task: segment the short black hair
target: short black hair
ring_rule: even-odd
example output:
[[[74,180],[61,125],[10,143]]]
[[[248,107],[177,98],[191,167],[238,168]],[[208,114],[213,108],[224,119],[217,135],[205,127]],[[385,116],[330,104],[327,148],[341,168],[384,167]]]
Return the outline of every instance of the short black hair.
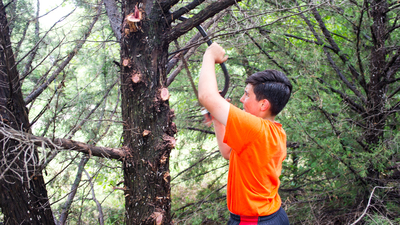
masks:
[[[259,101],[263,99],[267,99],[270,102],[271,106],[270,110],[272,115],[275,116],[284,108],[288,101],[290,97],[292,90],[292,86],[290,81],[284,73],[280,71],[274,70],[266,70],[259,72],[255,73],[248,77],[245,82],[247,84],[251,84],[256,97],[256,100]]]

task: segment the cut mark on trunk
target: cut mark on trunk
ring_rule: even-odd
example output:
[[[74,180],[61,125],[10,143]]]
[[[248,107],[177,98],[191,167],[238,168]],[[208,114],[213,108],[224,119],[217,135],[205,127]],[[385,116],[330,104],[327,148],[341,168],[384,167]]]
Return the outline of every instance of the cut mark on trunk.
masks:
[[[154,212],[150,217],[153,221],[154,219],[154,224],[157,225],[161,225],[163,221],[163,213],[161,212]]]
[[[129,35],[129,33],[136,32],[139,30],[141,30],[139,23],[143,18],[142,17],[142,10],[138,9],[137,4],[133,13],[131,13],[125,17],[125,20],[128,25],[129,28],[125,28],[125,35]]]
[[[138,71],[134,71],[134,73],[131,78],[133,83],[135,83],[135,84],[140,82],[142,79],[142,74]]]
[[[122,65],[125,67],[131,67],[130,64],[131,60],[128,58],[124,58],[126,59],[123,59]]]
[[[170,96],[169,92],[167,88],[162,88],[160,92],[160,96],[163,101],[167,101],[170,97]]]
[[[167,183],[169,183],[170,173],[167,171],[163,176],[164,181]]]
[[[144,137],[150,134],[152,132],[148,130],[144,130],[142,134],[143,136]]]

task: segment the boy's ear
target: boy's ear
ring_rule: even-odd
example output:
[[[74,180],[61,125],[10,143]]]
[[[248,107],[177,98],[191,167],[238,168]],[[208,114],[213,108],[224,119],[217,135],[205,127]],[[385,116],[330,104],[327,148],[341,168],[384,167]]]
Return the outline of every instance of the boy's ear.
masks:
[[[262,101],[261,99],[261,106],[260,110],[262,111],[266,111],[270,109],[271,105],[269,101],[267,99],[263,99]]]

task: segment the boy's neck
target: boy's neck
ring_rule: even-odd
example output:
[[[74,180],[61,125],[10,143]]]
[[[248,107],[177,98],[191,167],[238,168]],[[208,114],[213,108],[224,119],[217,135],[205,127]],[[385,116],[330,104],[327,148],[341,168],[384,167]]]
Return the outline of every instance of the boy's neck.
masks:
[[[262,118],[265,120],[268,120],[272,122],[275,122],[275,116],[272,116],[268,115]]]

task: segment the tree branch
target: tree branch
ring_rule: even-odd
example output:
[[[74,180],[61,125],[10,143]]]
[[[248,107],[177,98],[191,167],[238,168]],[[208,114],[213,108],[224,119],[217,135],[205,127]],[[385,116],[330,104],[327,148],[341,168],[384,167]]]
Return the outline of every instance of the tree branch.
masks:
[[[104,225],[104,219],[102,207],[100,202],[96,199],[94,189],[94,185],[92,181],[92,177],[89,174],[85,169],[83,169],[87,177],[88,177],[89,183],[91,187],[92,197],[93,200],[96,204],[97,208],[99,212],[98,219],[99,219],[99,223],[100,225]]]
[[[172,22],[196,7],[204,2],[206,0],[194,0],[194,1],[182,7],[171,14],[171,16],[168,16],[167,19],[168,24],[172,23]]]
[[[347,163],[345,162],[339,157],[336,154],[332,153],[330,154],[338,160],[338,161],[342,163],[356,176],[363,184],[365,187],[367,185],[366,181],[357,173],[353,167]],[[300,125],[305,133],[321,150],[326,151],[317,141],[317,140],[310,135],[303,126],[299,119],[296,118],[297,121]]]
[[[23,30],[21,39],[20,40],[17,44],[17,46],[16,46],[14,54],[16,59],[18,59],[18,56],[20,48],[22,44],[25,39],[27,31],[31,22],[32,21],[28,21],[27,23],[26,21],[26,24]]]
[[[189,170],[190,170],[198,164],[205,160],[206,159],[219,152],[219,150],[217,150],[212,152],[211,152],[202,158],[198,160],[196,161],[198,162],[196,162],[180,172],[174,177],[171,180],[171,182],[182,174]]]
[[[118,42],[121,40],[121,33],[120,28],[122,21],[122,16],[119,10],[115,0],[104,0],[104,4],[108,18],[109,18],[110,25],[115,36]]]
[[[201,129],[192,127],[185,127],[187,128],[183,128],[188,130],[199,131],[203,133],[216,135],[215,134],[215,132]]]
[[[399,46],[395,55],[393,55],[393,56],[389,62],[385,65],[384,72],[388,74],[386,74],[386,79],[388,80],[399,70],[400,66],[400,48]]]
[[[330,85],[325,82],[322,78],[318,78],[319,81],[323,84],[327,85],[332,92],[339,94],[343,101],[347,103],[353,110],[360,114],[364,114],[365,113],[365,109],[360,105],[358,104],[348,96],[348,95],[341,91],[334,88]]]
[[[28,73],[34,59],[36,55],[39,48],[39,43],[35,45],[35,47],[31,50],[33,50],[29,56],[27,61],[25,64],[23,74],[22,76],[26,76],[27,75],[24,75]],[[39,31],[40,27],[39,24],[39,20],[36,20],[35,23],[35,30],[34,35],[35,33],[34,41],[37,42],[38,42],[40,38],[39,35]],[[37,0],[37,6],[36,15],[37,19],[39,16],[40,2],[41,1]]]
[[[167,67],[167,75],[171,71],[174,66],[178,63],[180,58],[180,54],[182,54],[185,56],[184,59],[187,60],[195,53],[196,49],[201,45],[197,44],[200,43],[200,38],[203,36],[199,33],[197,33],[185,46],[183,49],[188,49],[184,51],[177,54],[168,62]],[[203,29],[208,29],[213,23],[213,25],[209,31],[214,31],[217,26],[216,20],[217,22],[224,14],[225,16],[225,12],[221,13],[220,13],[215,16],[210,20],[203,25]],[[184,67],[184,63],[181,62],[177,68],[171,73],[166,81],[166,86],[168,87],[174,80]]]
[[[191,86],[196,97],[197,100],[198,98],[198,91],[195,84],[190,71],[188,65],[188,64],[184,56],[185,55],[181,55],[181,60],[186,70],[186,73],[189,79]],[[179,50],[180,46],[179,48],[179,44],[176,39],[175,42],[176,46]]]
[[[41,134],[40,136],[46,136],[47,133],[51,124],[54,122],[56,116],[64,110],[72,105],[74,105],[76,100],[80,95],[79,91],[69,102],[64,103],[61,107],[57,107],[54,112],[54,115],[49,122],[44,125],[45,129],[44,130]],[[86,90],[86,88],[96,80],[100,74],[100,72],[98,72],[94,78],[89,82],[86,85],[81,91]],[[71,105],[68,105],[69,104]]]
[[[95,107],[88,113],[84,119],[83,119],[76,125],[74,127],[65,137],[65,138],[69,139],[73,137],[75,133],[79,130],[88,119],[98,108],[104,101],[109,95],[110,92],[113,88],[118,82],[119,81],[119,77],[108,89],[101,100],[97,103]]]
[[[85,143],[71,140],[58,138],[51,140],[50,138],[34,136],[34,135],[15,130],[6,126],[3,122],[0,127],[0,135],[4,138],[10,138],[18,141],[26,145],[33,145],[38,147],[47,148],[54,150],[70,150],[81,152],[92,156],[96,156],[106,158],[121,160],[127,156],[127,151],[123,148],[116,148],[100,147],[92,145],[89,145]]]
[[[286,37],[293,38],[309,43],[314,44],[316,45],[325,47],[331,50],[334,50],[334,48],[330,46],[323,43],[315,42],[317,41],[310,40],[300,37],[290,34],[284,34]]]
[[[58,49],[63,42],[66,37],[65,35],[62,40],[55,46],[53,48],[50,52],[48,52],[46,56],[42,58],[42,60],[38,63],[37,63],[35,67],[21,75],[20,78],[21,81],[25,79],[28,75],[43,63],[56,49]],[[45,79],[52,69],[56,64],[59,60],[54,60],[54,61],[51,66],[45,73],[43,76],[42,74],[42,76],[37,83],[37,84],[40,83],[39,81],[41,81]],[[37,85],[35,87],[36,89]]]
[[[329,30],[326,28],[325,24],[316,8],[312,8],[312,12],[319,25],[320,28],[325,37],[333,48],[335,53],[339,56],[339,57],[348,67],[350,71],[353,76],[365,90],[367,90],[366,83],[364,77],[361,77],[354,67],[349,63],[348,56],[341,54],[341,50],[340,49],[330,34]],[[331,65],[339,76],[340,78],[346,85],[350,89],[364,102],[366,102],[366,100],[364,96],[357,90],[355,86],[350,83],[338,68],[330,56],[327,55],[329,61]],[[328,53],[324,47],[324,50],[326,54]],[[314,32],[314,36],[319,34],[315,33]],[[318,42],[322,42],[321,38]]]
[[[193,28],[201,24],[202,22],[215,15],[219,12],[238,2],[242,1],[240,0],[219,0],[221,1],[217,1],[210,4],[204,9],[197,14],[185,21],[179,24],[170,30],[170,31],[166,36],[166,41],[169,43],[175,40]]]
[[[247,33],[249,32],[245,32],[245,33],[252,41],[261,52],[265,55],[266,55],[268,59],[269,59],[277,66],[282,70],[286,73],[284,74],[290,75],[290,72],[289,72],[274,59],[256,42],[252,36]]]
[[[161,8],[164,13],[169,13],[170,8],[174,5],[178,3],[181,0],[159,0],[158,3],[159,4]]]
[[[23,60],[34,51],[38,48],[38,46],[43,40],[47,35],[56,25],[58,23],[62,21],[72,14],[76,9],[76,8],[74,9],[68,14],[59,20],[55,23],[53,25],[45,34],[35,45],[31,50],[20,59],[19,60],[15,65],[12,66],[15,67]]]
[[[82,40],[78,41],[78,43],[73,50],[69,53],[67,58],[63,61],[59,67],[55,70],[50,78],[36,90],[30,93],[24,100],[26,104],[28,104],[40,95],[48,86],[51,82],[55,80],[55,79],[59,74],[69,63],[72,59],[82,47],[84,43],[85,43],[91,32],[94,26],[101,14],[101,7],[98,7],[98,11],[89,27]]]
[[[84,167],[88,161],[89,158],[87,156],[83,156],[79,164],[77,174],[75,178],[75,180],[71,188],[71,192],[70,192],[66,201],[64,204],[60,217],[58,224],[59,225],[64,225],[66,221],[68,216],[68,212],[70,208],[77,191],[78,187],[82,177],[82,173],[84,169]]]
[[[390,99],[396,94],[400,91],[400,86],[398,86],[393,92],[393,93],[389,95],[387,99]]]
[[[365,77],[363,63],[361,58],[360,41],[361,28],[363,20],[364,13],[366,1],[364,1],[362,9],[360,13],[360,15],[361,15],[357,26],[356,35],[356,52],[358,64],[361,73],[362,81],[361,80],[363,89],[364,87],[365,92],[367,92],[367,90],[364,77]]]
[[[367,211],[370,205],[371,200],[373,196],[374,192],[376,188],[386,189],[390,189],[393,187],[385,187],[375,186],[372,191],[369,198],[367,206],[361,216],[353,223],[350,225],[354,225],[356,224],[363,218]]]

